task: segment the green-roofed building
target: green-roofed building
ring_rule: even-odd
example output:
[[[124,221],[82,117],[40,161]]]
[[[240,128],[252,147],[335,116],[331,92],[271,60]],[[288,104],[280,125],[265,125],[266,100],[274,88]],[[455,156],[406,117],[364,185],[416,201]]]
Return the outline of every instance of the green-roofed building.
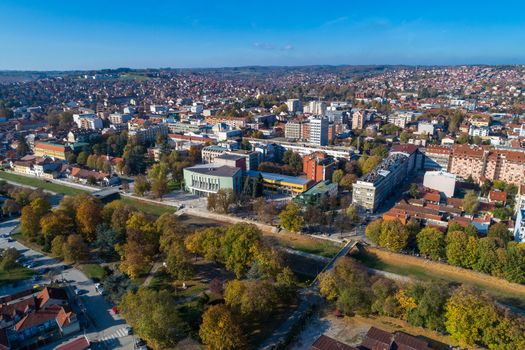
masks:
[[[306,191],[294,198],[294,201],[300,205],[306,206],[309,205],[319,205],[323,197],[329,197],[337,194],[338,188],[338,183],[333,183],[329,180],[325,180],[318,183],[310,188]]]

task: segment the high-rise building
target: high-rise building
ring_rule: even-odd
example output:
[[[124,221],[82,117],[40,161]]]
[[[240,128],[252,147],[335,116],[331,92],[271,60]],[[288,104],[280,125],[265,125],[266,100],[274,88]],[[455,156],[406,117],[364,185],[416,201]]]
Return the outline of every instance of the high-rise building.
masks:
[[[358,110],[359,111],[355,111],[352,116],[352,129],[354,130],[359,129],[363,129],[364,125],[365,117],[364,111]]]
[[[286,103],[288,110],[290,113],[294,113],[301,112],[302,110],[302,105],[300,100],[298,99],[288,99]]]
[[[336,167],[334,159],[323,152],[314,152],[314,153],[307,155],[303,157],[303,171],[308,179],[313,180],[317,182],[325,180],[331,180]]]
[[[329,124],[327,118],[314,118],[310,120],[310,129],[308,141],[313,144],[323,146],[328,144],[328,126]]]
[[[305,112],[312,114],[321,116],[325,116],[327,111],[327,106],[325,102],[321,101],[310,101],[308,105],[305,108]]]

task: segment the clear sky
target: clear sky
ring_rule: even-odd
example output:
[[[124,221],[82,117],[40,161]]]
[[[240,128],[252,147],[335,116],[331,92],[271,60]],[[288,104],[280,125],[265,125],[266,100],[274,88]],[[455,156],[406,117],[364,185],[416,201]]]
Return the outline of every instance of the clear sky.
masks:
[[[447,0],[413,1],[327,0],[323,1],[267,0],[222,1],[194,0],[150,0],[146,1],[130,0],[0,0],[0,69],[44,70],[89,69],[127,67],[135,68],[180,67],[211,67],[257,65],[366,64],[525,64],[525,1],[484,1]]]

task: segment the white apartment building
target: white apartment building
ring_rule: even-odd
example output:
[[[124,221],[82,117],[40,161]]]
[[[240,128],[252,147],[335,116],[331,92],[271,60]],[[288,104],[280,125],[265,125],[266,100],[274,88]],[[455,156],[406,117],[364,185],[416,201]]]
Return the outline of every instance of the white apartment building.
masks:
[[[314,118],[310,120],[310,133],[308,141],[313,144],[321,146],[324,146],[328,144],[328,129],[329,123],[327,118]]]

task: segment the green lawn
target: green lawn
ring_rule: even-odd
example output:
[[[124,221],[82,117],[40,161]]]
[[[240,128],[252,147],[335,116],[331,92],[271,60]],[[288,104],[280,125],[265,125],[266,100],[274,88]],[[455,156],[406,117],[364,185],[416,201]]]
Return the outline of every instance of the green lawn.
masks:
[[[289,240],[285,240],[277,238],[280,245],[299,251],[312,254],[330,258],[334,257],[341,249],[340,245],[329,241],[313,240],[310,242],[294,242]]]
[[[74,188],[67,186],[49,182],[39,179],[20,175],[11,173],[10,172],[0,171],[0,179],[11,181],[24,185],[36,187],[51,191],[53,192],[60,193],[67,195],[73,195],[88,191],[85,191],[80,189]]]
[[[176,207],[148,202],[137,199],[126,197],[121,197],[120,201],[125,204],[130,205],[142,211],[150,214],[159,216],[165,213],[172,213],[176,212]]]
[[[29,279],[34,274],[33,270],[23,267],[19,267],[8,271],[0,270],[0,285],[2,285],[12,283],[18,281]]]
[[[97,264],[81,264],[77,266],[88,278],[99,281],[103,280],[106,276],[107,275],[107,271],[101,266]]]

